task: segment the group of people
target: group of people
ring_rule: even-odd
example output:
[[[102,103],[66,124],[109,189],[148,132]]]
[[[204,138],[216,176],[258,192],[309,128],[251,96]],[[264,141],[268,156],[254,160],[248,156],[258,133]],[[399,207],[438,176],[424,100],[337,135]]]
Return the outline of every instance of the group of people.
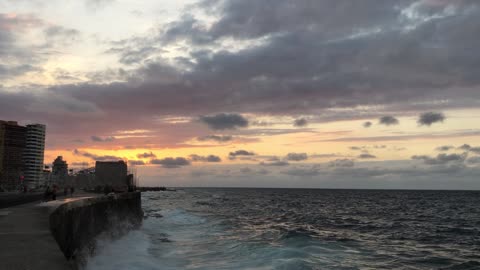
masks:
[[[57,194],[59,188],[57,185],[53,185],[53,187],[47,186],[47,187],[44,194],[44,201],[56,200]],[[75,190],[73,186],[71,187],[65,187],[64,190],[64,196],[69,196],[67,195],[73,196]]]

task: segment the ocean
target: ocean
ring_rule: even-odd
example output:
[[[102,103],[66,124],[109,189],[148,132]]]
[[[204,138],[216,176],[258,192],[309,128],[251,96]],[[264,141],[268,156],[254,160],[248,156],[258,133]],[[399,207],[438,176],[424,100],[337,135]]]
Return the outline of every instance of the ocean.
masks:
[[[146,218],[141,228],[114,240],[99,238],[96,254],[87,261],[88,270],[125,269],[354,269],[480,269],[480,192],[466,191],[421,191],[294,189],[192,189],[169,192],[147,192],[142,194],[143,206]]]

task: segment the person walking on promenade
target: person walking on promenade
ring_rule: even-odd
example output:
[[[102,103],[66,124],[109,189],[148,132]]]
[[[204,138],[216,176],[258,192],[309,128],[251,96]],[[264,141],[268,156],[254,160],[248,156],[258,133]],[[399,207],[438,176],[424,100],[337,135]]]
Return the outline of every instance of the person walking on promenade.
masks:
[[[45,202],[49,201],[49,198],[51,195],[50,185],[49,187],[48,185],[44,193],[44,200]]]
[[[55,184],[52,191],[52,200],[56,200],[57,191],[57,187]]]
[[[74,191],[74,187],[72,185],[70,188],[70,193],[73,198]]]

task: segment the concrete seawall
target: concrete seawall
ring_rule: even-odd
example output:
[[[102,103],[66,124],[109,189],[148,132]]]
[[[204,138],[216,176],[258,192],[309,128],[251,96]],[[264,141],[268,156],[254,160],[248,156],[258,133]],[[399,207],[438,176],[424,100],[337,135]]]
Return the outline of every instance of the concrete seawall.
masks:
[[[38,201],[44,198],[44,192],[37,192],[35,193],[0,193],[0,209],[28,203]]]
[[[92,198],[75,201],[61,205],[50,215],[50,230],[61,250],[67,259],[81,260],[85,252],[92,252],[94,248],[95,239],[100,233],[110,231],[128,230],[137,227],[141,224],[143,217],[143,212],[141,206],[141,196],[140,192],[132,192]]]
[[[141,196],[139,192],[134,192],[105,196],[99,196],[95,194],[78,194],[74,196],[46,203],[31,203],[0,209],[0,269],[74,269],[83,263],[85,252],[93,252],[96,238],[101,233],[110,231],[123,233],[141,224],[143,217],[143,212],[141,206]]]

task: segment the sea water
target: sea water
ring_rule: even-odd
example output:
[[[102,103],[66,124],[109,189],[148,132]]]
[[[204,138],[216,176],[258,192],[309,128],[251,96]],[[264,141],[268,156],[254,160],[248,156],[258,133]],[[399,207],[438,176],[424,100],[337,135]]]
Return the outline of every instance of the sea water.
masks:
[[[183,189],[176,192],[147,192],[142,194],[142,202],[146,218],[141,228],[115,240],[99,239],[96,254],[88,259],[87,270],[126,269],[331,269],[480,269],[480,192],[456,191],[405,191],[359,190],[285,189]]]

